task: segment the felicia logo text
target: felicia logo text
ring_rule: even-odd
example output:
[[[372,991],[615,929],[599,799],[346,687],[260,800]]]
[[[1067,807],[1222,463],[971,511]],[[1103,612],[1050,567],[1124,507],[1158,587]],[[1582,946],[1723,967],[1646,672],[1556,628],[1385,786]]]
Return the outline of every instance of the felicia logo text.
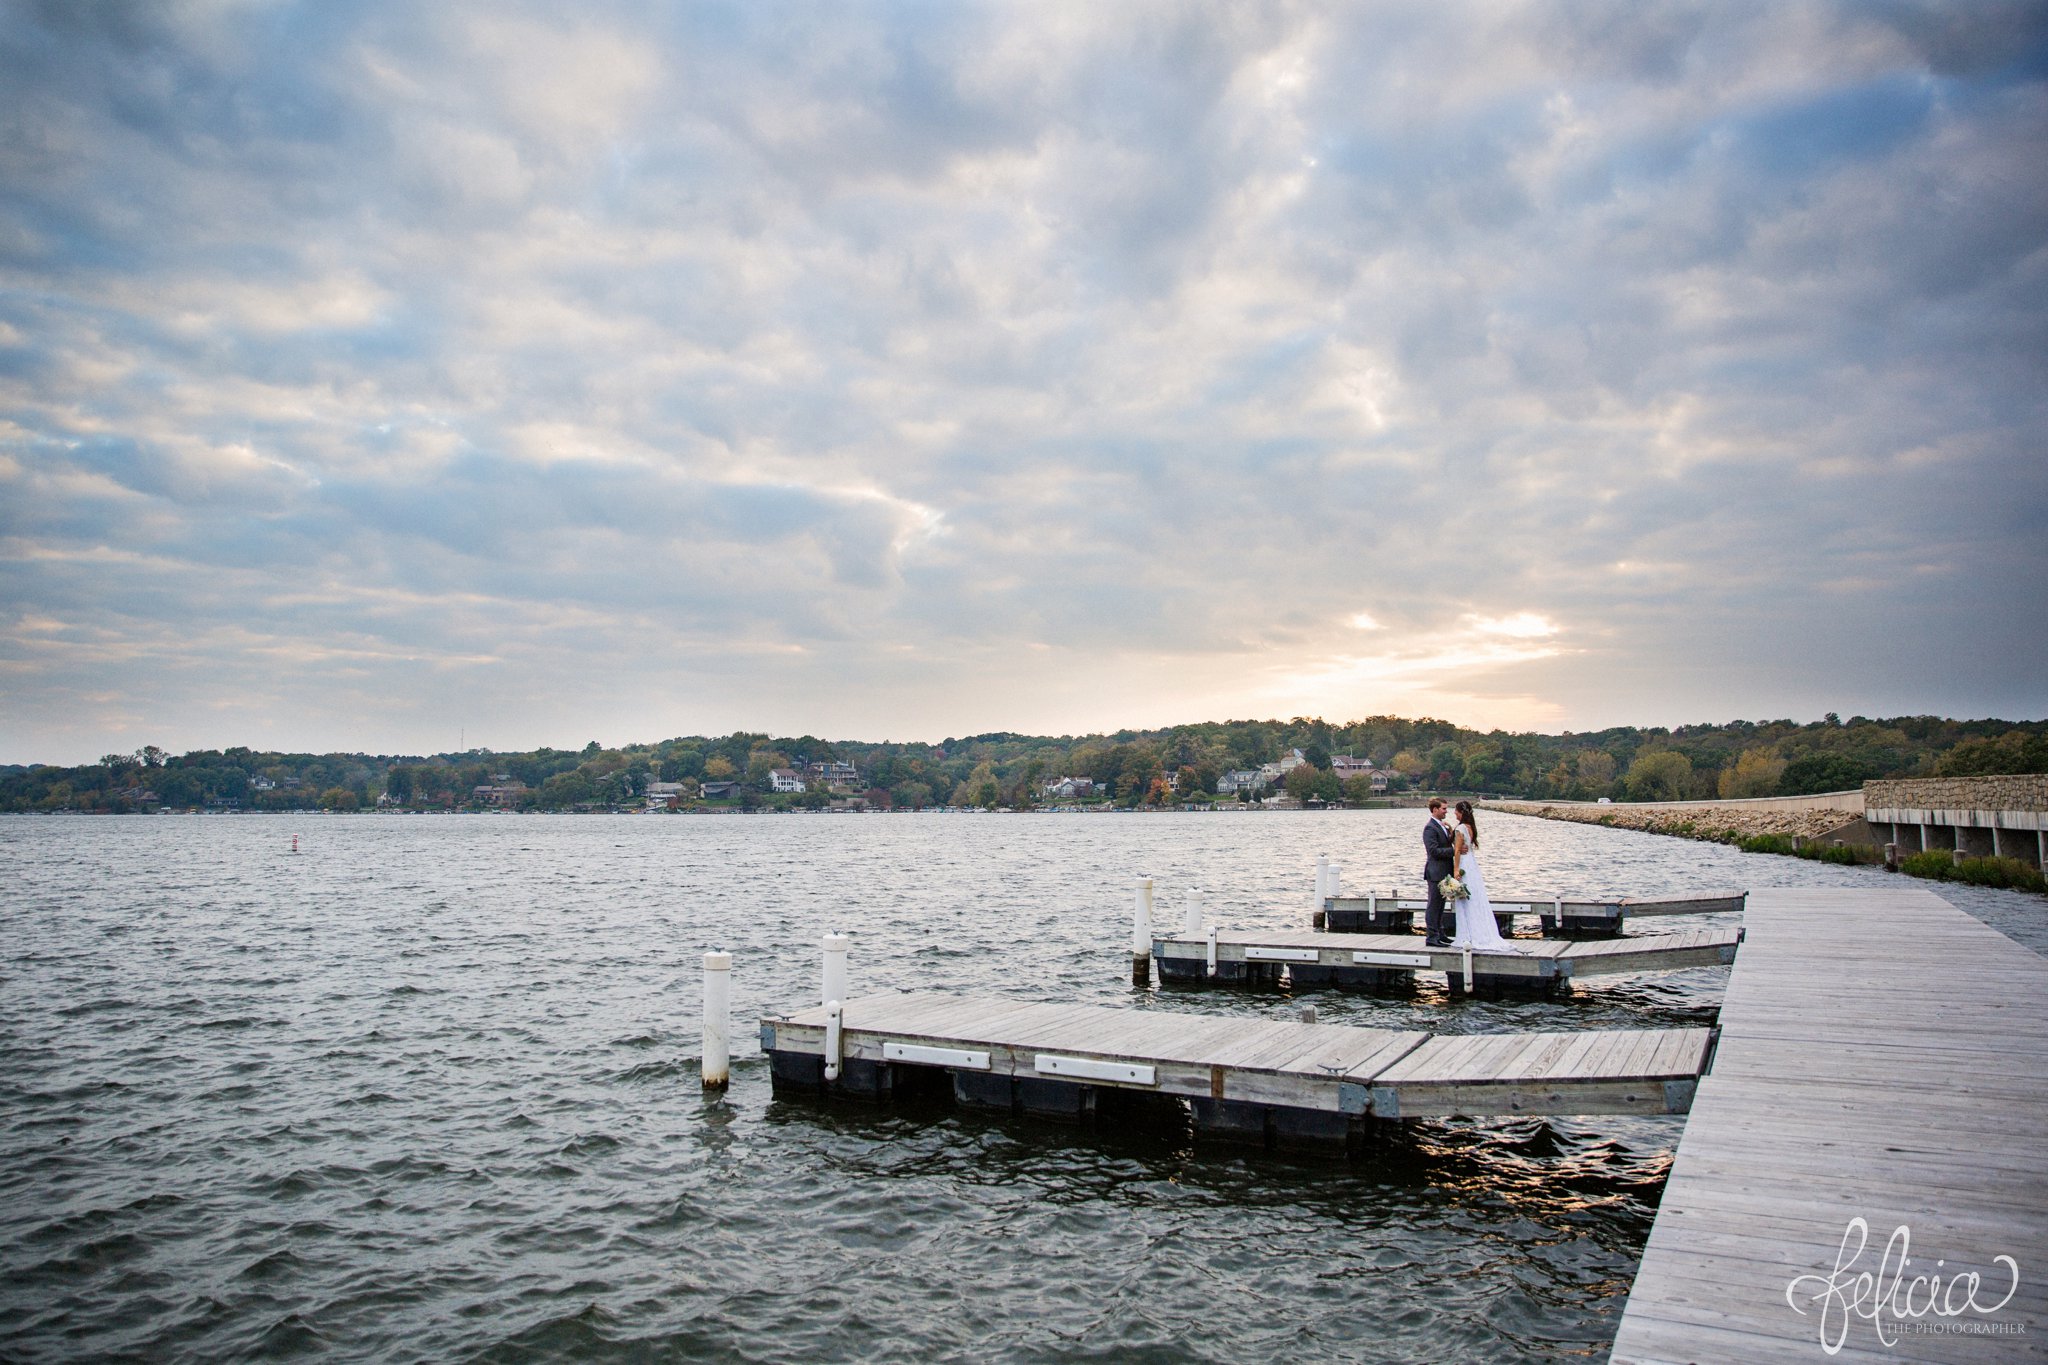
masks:
[[[1896,1345],[1901,1329],[1918,1334],[1936,1325],[1927,1319],[1942,1320],[1995,1313],[2012,1300],[2019,1285],[2018,1265],[2012,1257],[2000,1254],[1992,1259],[2010,1280],[1997,1302],[1983,1303],[1979,1293],[1988,1291],[1979,1272],[1945,1272],[1945,1261],[1937,1260],[1931,1273],[1910,1274],[1910,1229],[1902,1223],[1893,1231],[1874,1269],[1857,1270],[1869,1241],[1869,1224],[1858,1216],[1847,1224],[1833,1272],[1826,1276],[1811,1274],[1795,1277],[1786,1287],[1786,1302],[1802,1316],[1817,1308],[1820,1343],[1830,1357],[1840,1351],[1856,1318],[1868,1319],[1883,1346]]]

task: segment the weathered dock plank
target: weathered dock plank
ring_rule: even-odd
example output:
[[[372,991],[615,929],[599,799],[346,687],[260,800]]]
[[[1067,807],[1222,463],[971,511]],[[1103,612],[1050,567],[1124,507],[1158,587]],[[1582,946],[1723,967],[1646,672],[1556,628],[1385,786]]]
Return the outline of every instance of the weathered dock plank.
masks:
[[[889,1094],[905,1068],[950,1075],[961,1098],[1002,1105],[1013,1093],[1027,1109],[1089,1112],[1096,1089],[1136,1092],[1191,1101],[1204,1126],[1344,1138],[1364,1119],[1530,1114],[1683,1113],[1709,1051],[1710,1030],[1634,1030],[1492,1035],[1459,1035],[976,998],[947,1001],[922,992],[857,998],[842,1005],[837,1060],[844,1069],[837,1087],[850,1093]],[[760,1022],[778,1088],[823,1091],[830,1011],[820,1006]],[[1027,1096],[1004,1085],[1034,1086]]]
[[[1836,1360],[1976,1361],[2048,1358],[2048,1053],[2048,961],[1921,889],[1756,892],[1746,907],[1747,939],[1725,995],[1713,1071],[1701,1081],[1612,1351],[1617,1362],[1818,1360],[1837,1342]],[[1969,1274],[1981,1276],[1975,1303],[1995,1309],[1930,1312],[1928,1276],[1940,1275],[1945,1293]]]
[[[1151,951],[1162,981],[1184,983],[1277,981],[1284,970],[1299,985],[1381,985],[1390,975],[1437,971],[1461,979],[1466,965],[1463,949],[1430,948],[1405,935],[1370,935],[1289,930],[1218,930],[1213,934],[1214,970],[1210,968],[1211,934],[1153,934]],[[1729,927],[1601,940],[1515,940],[1513,952],[1472,952],[1471,971],[1480,986],[1551,990],[1576,977],[1732,964],[1744,934],[1740,927]]]

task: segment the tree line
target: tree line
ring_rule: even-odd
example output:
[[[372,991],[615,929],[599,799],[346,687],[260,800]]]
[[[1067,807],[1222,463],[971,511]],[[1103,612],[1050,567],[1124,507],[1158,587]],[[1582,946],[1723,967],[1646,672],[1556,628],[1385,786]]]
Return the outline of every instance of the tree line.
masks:
[[[1000,807],[1042,804],[1045,783],[1064,776],[1092,778],[1105,800],[1131,806],[1213,801],[1219,777],[1300,751],[1306,761],[1284,779],[1288,793],[1310,800],[1365,799],[1363,779],[1339,783],[1331,759],[1345,753],[1387,772],[1393,790],[1438,790],[1535,799],[1665,800],[1800,794],[1849,789],[1881,777],[2048,772],[2048,722],[1963,721],[1927,716],[1876,719],[1830,715],[1818,722],[1748,721],[1558,734],[1483,732],[1428,718],[1234,720],[1080,736],[1039,736],[998,732],[928,743],[876,743],[740,732],[721,737],[691,736],[606,749],[594,740],[579,750],[486,751],[431,755],[299,754],[233,748],[172,755],[153,745],[77,767],[40,765],[0,767],[0,811],[123,812],[150,808],[255,810],[464,809],[477,806],[477,787],[515,784],[524,789],[510,804],[534,810],[611,809],[644,804],[650,782],[677,784],[679,805],[696,804],[708,783],[734,783],[729,800],[744,807],[822,805],[837,795],[814,785],[798,794],[773,793],[770,772],[836,760],[853,764],[862,775],[859,794],[873,807],[915,809],[938,805]]]

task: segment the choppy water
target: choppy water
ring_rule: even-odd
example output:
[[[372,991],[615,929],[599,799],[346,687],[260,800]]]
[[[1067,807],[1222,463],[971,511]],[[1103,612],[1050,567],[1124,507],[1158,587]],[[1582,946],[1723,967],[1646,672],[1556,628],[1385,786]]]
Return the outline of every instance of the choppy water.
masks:
[[[1317,851],[1344,863],[1347,889],[1415,882],[1413,812],[1278,815],[761,817],[19,818],[0,821],[0,1354],[19,1359],[320,1355],[339,1359],[637,1357],[776,1360],[1352,1360],[1604,1356],[1680,1132],[1678,1120],[1606,1119],[1414,1124],[1348,1164],[1197,1145],[1188,1133],[1094,1133],[966,1115],[773,1101],[750,1021],[812,1000],[822,931],[853,934],[855,990],[932,986],[1209,1013],[1292,1013],[1274,993],[1132,992],[1127,953],[1131,877],[1152,872],[1168,905],[1197,883],[1223,923],[1301,927]],[[1884,875],[1593,827],[1490,816],[1488,881],[1503,891],[1672,892],[1711,885],[1884,884]],[[1445,1030],[1684,1025],[1711,1020],[1726,969],[1590,981],[1567,1001],[1511,1002],[1315,993],[1322,1020]],[[697,1085],[699,952],[716,944],[735,952],[736,1063],[729,1096],[706,1102]],[[2039,950],[2048,940],[2041,898],[1953,889],[1950,898]]]

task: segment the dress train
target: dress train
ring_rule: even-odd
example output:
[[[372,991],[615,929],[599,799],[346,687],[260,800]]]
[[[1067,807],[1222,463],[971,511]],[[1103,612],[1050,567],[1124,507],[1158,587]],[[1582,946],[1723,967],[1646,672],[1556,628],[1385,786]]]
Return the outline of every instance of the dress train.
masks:
[[[1468,846],[1461,856],[1462,878],[1470,894],[1456,902],[1456,930],[1451,944],[1458,947],[1469,946],[1478,951],[1519,952],[1515,945],[1501,935],[1488,898],[1483,874],[1472,830],[1460,825],[1459,830]]]

